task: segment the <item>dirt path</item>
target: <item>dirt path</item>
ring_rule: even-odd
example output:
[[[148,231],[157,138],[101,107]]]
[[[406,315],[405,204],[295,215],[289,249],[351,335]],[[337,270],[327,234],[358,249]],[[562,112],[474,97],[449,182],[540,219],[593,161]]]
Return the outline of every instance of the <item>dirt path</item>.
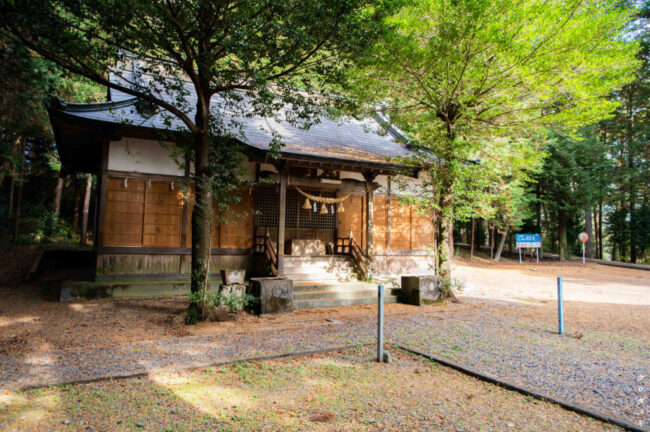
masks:
[[[545,262],[538,264],[530,263],[520,264],[516,261],[505,260],[497,264],[478,258],[472,263],[465,259],[454,259],[453,276],[465,285],[461,295],[472,297],[530,303],[538,303],[557,299],[557,277],[563,277],[564,299],[568,301],[615,304],[639,305],[650,306],[650,272],[646,271],[606,266],[595,264]]]

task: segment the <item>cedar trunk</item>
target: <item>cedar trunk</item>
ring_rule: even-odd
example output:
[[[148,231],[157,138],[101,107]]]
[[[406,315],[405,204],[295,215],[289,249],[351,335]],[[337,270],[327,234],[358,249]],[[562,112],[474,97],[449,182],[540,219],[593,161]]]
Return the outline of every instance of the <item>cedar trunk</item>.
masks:
[[[470,261],[473,260],[474,249],[475,235],[475,218],[472,218],[471,233],[470,252]]]
[[[87,173],[86,181],[84,198],[83,205],[82,222],[81,233],[81,244],[86,246],[87,242],[88,218],[89,216],[89,206],[92,184],[92,175]]]
[[[494,259],[495,261],[499,261],[505,244],[506,239],[508,235],[508,229],[506,229],[506,230],[503,234],[499,242],[495,255]]]
[[[567,233],[567,227],[568,217],[565,212],[560,210],[558,213],[558,252],[560,261],[564,261],[568,259],[570,255],[568,250]]]
[[[56,180],[55,191],[52,205],[52,209],[55,216],[58,216],[60,210],[62,194],[63,186],[63,178],[58,176]]]
[[[594,258],[594,248],[593,227],[592,220],[593,222],[592,213],[592,209],[590,205],[585,206],[585,231],[588,236],[588,240],[585,245],[585,252],[587,258]]]
[[[20,156],[21,160],[19,181],[17,187],[18,187],[16,201],[15,213],[14,222],[14,226],[13,241],[16,242],[18,241],[20,229],[20,224],[22,201],[23,188],[25,173],[25,139],[21,137],[20,140]]]
[[[74,203],[73,210],[72,227],[72,231],[74,235],[78,232],[79,224],[79,217],[81,198],[81,189],[79,183],[79,175],[74,176]]]

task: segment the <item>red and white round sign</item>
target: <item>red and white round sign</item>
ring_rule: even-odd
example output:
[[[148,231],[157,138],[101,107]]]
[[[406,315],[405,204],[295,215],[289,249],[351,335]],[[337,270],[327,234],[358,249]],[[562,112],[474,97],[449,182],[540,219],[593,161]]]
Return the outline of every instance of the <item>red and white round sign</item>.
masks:
[[[586,243],[588,241],[589,237],[587,233],[583,232],[581,232],[578,236],[578,238],[581,242]]]

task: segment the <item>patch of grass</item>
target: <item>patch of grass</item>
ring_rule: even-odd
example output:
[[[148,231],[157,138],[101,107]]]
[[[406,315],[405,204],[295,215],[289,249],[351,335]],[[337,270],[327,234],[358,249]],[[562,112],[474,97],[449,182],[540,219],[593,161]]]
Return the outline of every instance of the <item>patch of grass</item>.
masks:
[[[544,403],[532,405],[525,397],[476,380],[391,346],[394,364],[373,363],[374,347],[365,347],[336,353],[263,362],[243,362],[192,372],[158,374],[144,378],[55,387],[15,393],[0,404],[0,430],[86,430],[88,425],[97,430],[131,430],[182,431],[205,430],[233,431],[257,431],[422,430],[501,430],[504,423],[524,425],[535,431],[578,430],[589,432],[603,429],[603,424],[587,422],[581,417]]]

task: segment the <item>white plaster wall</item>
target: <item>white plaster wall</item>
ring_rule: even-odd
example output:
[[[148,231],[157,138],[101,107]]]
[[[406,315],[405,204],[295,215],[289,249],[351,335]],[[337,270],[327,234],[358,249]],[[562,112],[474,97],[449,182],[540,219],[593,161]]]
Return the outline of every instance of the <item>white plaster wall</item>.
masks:
[[[111,141],[109,145],[108,160],[108,169],[116,171],[131,172],[178,176],[184,176],[184,169],[175,162],[170,156],[172,143],[166,143],[164,148],[159,141],[130,138],[123,138],[118,141]]]
[[[421,188],[422,180],[418,178],[414,178],[406,176],[393,176],[391,182],[391,193],[395,195],[418,195]],[[388,191],[387,185],[388,181],[388,176],[380,175],[376,178],[375,182],[380,184],[380,188],[376,192],[384,194]]]
[[[340,178],[343,179],[352,179],[354,180],[365,181],[365,180],[362,174],[358,172],[345,171],[341,171],[340,174]]]

